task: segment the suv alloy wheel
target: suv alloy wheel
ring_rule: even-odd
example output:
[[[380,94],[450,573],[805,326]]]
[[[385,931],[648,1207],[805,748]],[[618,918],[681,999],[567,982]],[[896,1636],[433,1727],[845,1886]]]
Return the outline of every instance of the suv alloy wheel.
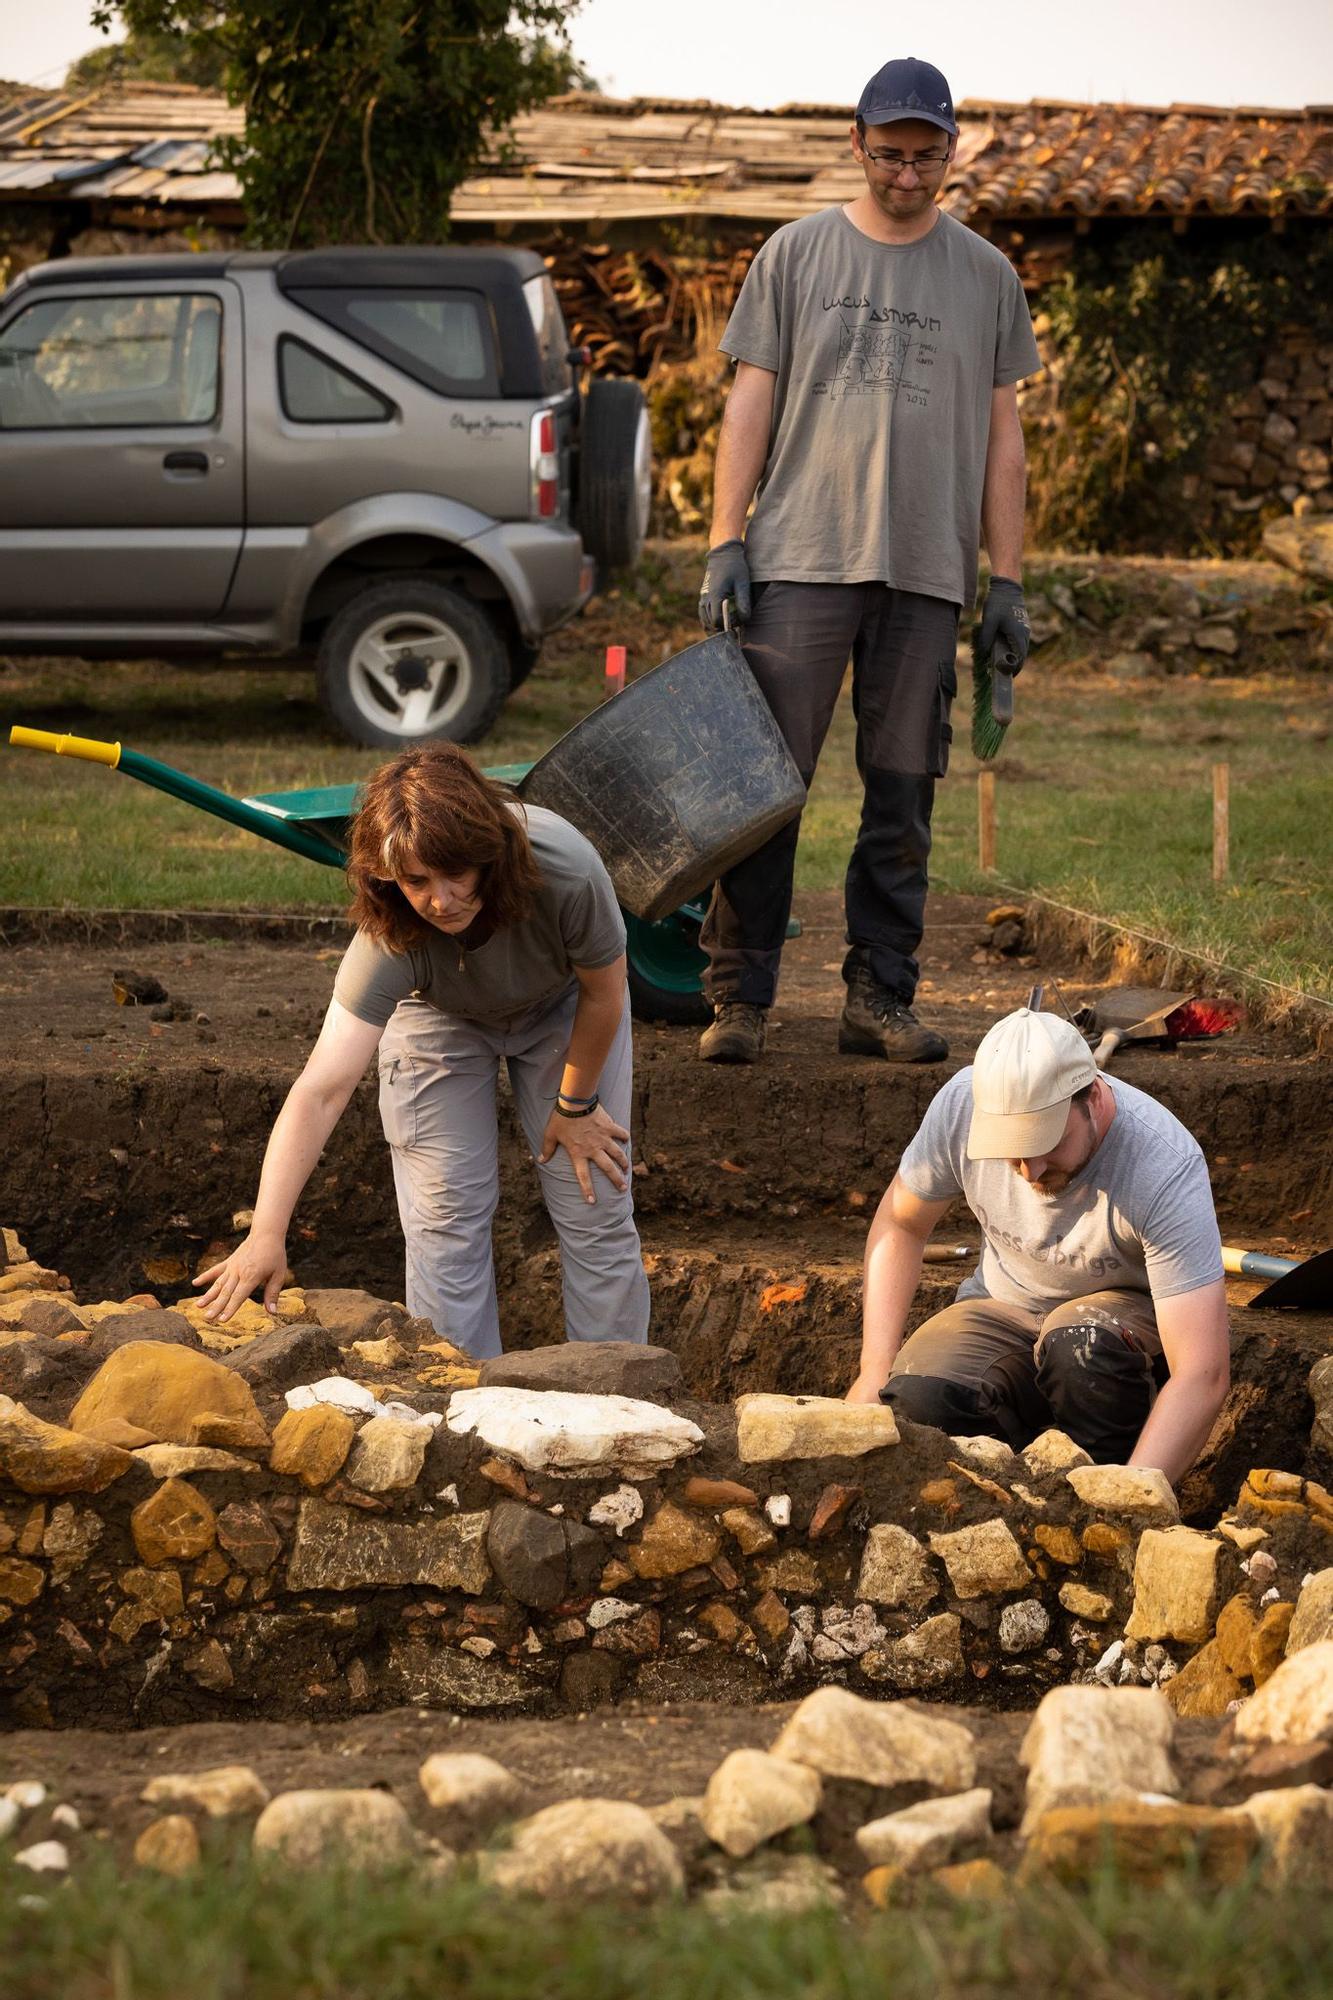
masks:
[[[503,637],[485,610],[462,593],[424,574],[383,578],[360,591],[333,617],[320,644],[317,662],[318,698],[336,727],[366,746],[396,750],[442,738],[462,743],[476,742],[490,731],[510,689],[510,671]]]

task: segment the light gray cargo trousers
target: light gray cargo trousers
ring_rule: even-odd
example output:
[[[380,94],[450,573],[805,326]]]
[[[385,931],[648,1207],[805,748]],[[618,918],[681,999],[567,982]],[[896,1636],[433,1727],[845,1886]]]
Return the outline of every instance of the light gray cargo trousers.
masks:
[[[391,1150],[397,1202],[406,1244],[406,1307],[478,1360],[502,1352],[490,1231],[499,1193],[496,1093],[500,1060],[505,1061],[523,1133],[535,1158],[561,1081],[578,994],[577,984],[499,1028],[444,1013],[421,999],[400,1002],[380,1040],[378,1104]],[[538,1170],[542,1194],[560,1242],[565,1329],[569,1340],[647,1339],[649,1293],[633,1211],[632,1179],[621,1194],[598,1168],[591,1169],[597,1202],[586,1202],[563,1147]],[[597,1088],[611,1117],[628,1130],[631,1110],[632,1056],[629,999]]]

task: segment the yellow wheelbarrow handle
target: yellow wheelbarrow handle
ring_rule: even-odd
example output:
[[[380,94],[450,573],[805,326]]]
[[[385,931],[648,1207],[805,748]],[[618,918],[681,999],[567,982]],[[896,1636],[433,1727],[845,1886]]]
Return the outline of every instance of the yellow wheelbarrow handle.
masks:
[[[122,748],[120,742],[110,743],[15,725],[10,730],[9,741],[12,746],[25,747],[117,768],[121,762]]]

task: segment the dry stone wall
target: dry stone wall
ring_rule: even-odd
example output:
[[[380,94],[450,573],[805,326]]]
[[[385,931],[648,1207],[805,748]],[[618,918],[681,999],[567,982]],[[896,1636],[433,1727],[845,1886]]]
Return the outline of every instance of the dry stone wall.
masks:
[[[276,1322],[253,1306],[225,1331],[149,1300],[82,1305],[19,1255],[0,1305],[0,1417],[0,1691],[17,1723],[125,1726],[236,1715],[333,1716],[403,1704],[457,1711],[552,1714],[622,1699],[767,1699],[830,1683],[868,1692],[1025,1707],[1056,1683],[1158,1684],[1181,1715],[1219,1715],[1266,1682],[1288,1651],[1327,1636],[1333,1500],[1314,1480],[1257,1468],[1215,1528],[1184,1528],[1161,1475],[1094,1464],[1056,1431],[1017,1455],[994,1439],[959,1439],[826,1398],[751,1394],[723,1407],[686,1401],[674,1355],[612,1342],[540,1350],[477,1368],[400,1308],[356,1293],[286,1293]]]

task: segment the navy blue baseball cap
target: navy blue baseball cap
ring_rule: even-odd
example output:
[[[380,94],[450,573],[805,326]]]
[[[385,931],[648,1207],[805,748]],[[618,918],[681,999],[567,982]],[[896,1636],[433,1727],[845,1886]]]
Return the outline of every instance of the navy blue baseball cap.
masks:
[[[856,118],[865,125],[884,125],[903,120],[914,119],[934,125],[956,137],[958,132],[950,88],[943,74],[930,64],[914,57],[889,61],[866,84],[856,107]]]

